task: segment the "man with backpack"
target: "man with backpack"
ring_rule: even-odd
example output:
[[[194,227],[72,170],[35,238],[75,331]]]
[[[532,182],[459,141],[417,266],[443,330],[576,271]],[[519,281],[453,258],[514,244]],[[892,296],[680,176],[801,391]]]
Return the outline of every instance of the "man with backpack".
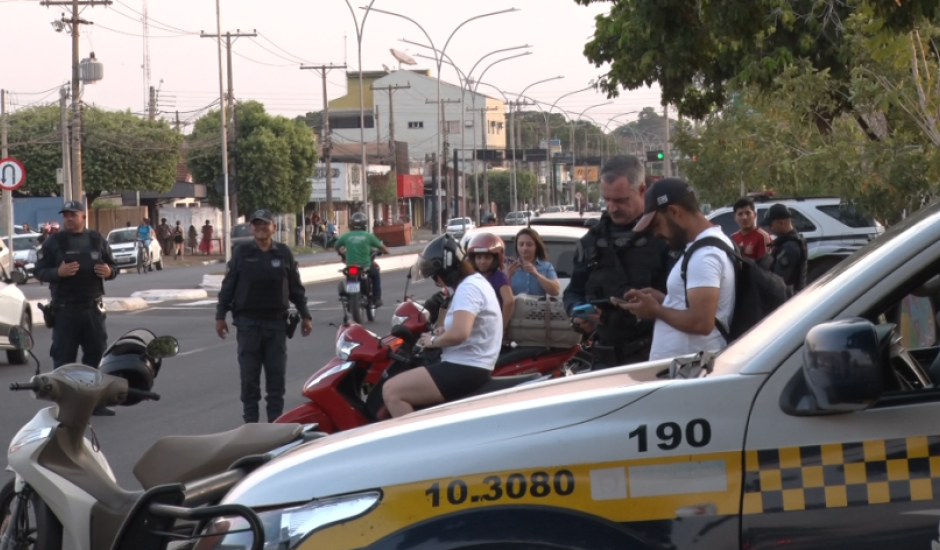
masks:
[[[626,302],[617,304],[642,319],[655,319],[650,360],[671,358],[686,354],[718,351],[747,331],[787,299],[787,291],[782,279],[757,265],[753,260],[742,256],[718,226],[713,226],[702,213],[694,193],[685,181],[675,178],[667,178],[656,182],[646,193],[644,215],[636,226],[636,231],[650,231],[664,238],[672,249],[684,253],[668,276],[666,296],[652,289],[633,290],[628,293]]]
[[[776,237],[772,253],[771,271],[782,278],[790,294],[795,294],[806,286],[808,259],[808,251],[806,241],[794,228],[792,224],[790,210],[783,204],[775,204],[770,207],[765,218],[771,232]]]

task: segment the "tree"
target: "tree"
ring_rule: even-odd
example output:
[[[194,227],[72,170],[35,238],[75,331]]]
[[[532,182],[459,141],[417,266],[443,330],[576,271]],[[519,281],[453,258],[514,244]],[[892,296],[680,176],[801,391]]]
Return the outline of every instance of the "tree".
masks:
[[[308,202],[311,192],[311,176],[317,160],[316,142],[311,131],[302,122],[268,114],[261,103],[248,101],[237,103],[234,147],[230,148],[237,180],[238,211],[247,212],[264,207],[275,213],[297,212]],[[220,208],[224,199],[214,184],[223,176],[220,137],[220,115],[217,109],[208,113],[196,121],[190,140],[187,163],[197,182],[207,185],[210,202]]]
[[[397,177],[394,171],[381,175],[372,175],[368,176],[370,199],[374,204],[394,205],[397,201]]]
[[[165,192],[175,184],[181,138],[166,122],[142,119],[129,112],[103,110],[90,106],[84,111],[82,140],[83,158],[83,183],[89,204],[103,193],[135,190]],[[44,105],[20,110],[9,116],[10,154],[23,162],[29,175],[26,186],[20,191],[36,196],[48,196],[61,194],[61,188],[56,182],[56,170],[61,167],[61,141],[57,129],[60,119],[59,105]]]
[[[490,201],[495,202],[499,211],[504,212],[510,211],[512,206],[510,198],[511,184],[511,172],[507,170],[493,170],[488,172],[489,194]],[[534,173],[528,170],[517,170],[516,187],[520,209],[524,203],[534,204],[537,190],[536,183],[537,179]],[[468,191],[472,202],[474,187],[472,179],[468,185]],[[481,195],[482,193],[482,174],[476,174],[481,181]]]
[[[938,0],[731,0],[718,2],[699,0],[614,0],[608,13],[597,16],[594,38],[585,45],[584,56],[598,67],[609,63],[609,70],[598,79],[598,87],[615,97],[621,88],[635,89],[657,83],[661,86],[665,103],[678,105],[682,113],[700,119],[725,104],[729,85],[750,84],[764,90],[772,87],[775,77],[786,67],[798,61],[809,62],[815,71],[828,72],[840,93],[846,90],[852,78],[851,56],[846,54],[846,24],[850,17],[862,10],[883,21],[886,27],[904,32],[910,30],[913,22],[937,14]],[[826,131],[834,118],[844,112],[852,112],[855,100],[845,92],[833,97],[833,112],[812,112],[820,131]],[[575,0],[578,4],[587,5],[601,0]],[[864,128],[864,120],[860,117],[855,120]]]

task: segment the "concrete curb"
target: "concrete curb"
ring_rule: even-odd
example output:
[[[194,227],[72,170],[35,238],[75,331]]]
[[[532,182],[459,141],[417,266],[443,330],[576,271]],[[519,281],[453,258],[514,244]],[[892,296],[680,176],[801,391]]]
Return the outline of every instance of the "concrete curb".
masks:
[[[131,298],[140,298],[149,303],[176,300],[198,300],[208,298],[206,290],[196,289],[152,289],[154,290],[136,291],[131,294]]]
[[[304,267],[299,268],[302,283],[309,284],[341,279],[344,265],[341,261]],[[418,255],[414,253],[381,257],[376,262],[382,270],[388,271],[402,269],[411,267],[417,259]],[[224,276],[206,274],[200,286],[201,288],[210,291],[219,291]]]
[[[104,300],[107,311],[111,312],[124,311],[133,311],[148,308],[147,302],[140,298],[111,298],[105,297]],[[44,320],[42,311],[38,308],[39,304],[48,304],[49,299],[34,299],[29,301],[31,308],[33,326],[44,326]]]

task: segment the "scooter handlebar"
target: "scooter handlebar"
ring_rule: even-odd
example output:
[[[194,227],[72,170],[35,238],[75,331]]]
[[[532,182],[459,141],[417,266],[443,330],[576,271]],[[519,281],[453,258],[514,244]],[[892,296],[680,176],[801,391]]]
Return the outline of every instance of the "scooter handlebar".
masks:
[[[132,396],[153,401],[159,401],[162,397],[160,395],[153,392],[148,391],[144,391],[131,388],[128,388],[128,396]]]
[[[28,390],[35,391],[39,389],[40,385],[38,380],[35,380],[28,383],[11,383],[9,387],[11,391],[21,391]]]

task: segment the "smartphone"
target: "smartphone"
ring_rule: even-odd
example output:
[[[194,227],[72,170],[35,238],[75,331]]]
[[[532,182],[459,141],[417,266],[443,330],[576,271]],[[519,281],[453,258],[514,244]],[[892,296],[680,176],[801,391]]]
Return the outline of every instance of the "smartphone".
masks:
[[[589,302],[597,309],[604,310],[612,310],[614,307],[608,299],[595,299]]]
[[[591,304],[583,304],[574,307],[572,311],[573,316],[581,318],[589,318],[590,315],[598,313],[597,309]]]
[[[624,299],[613,296],[609,298],[609,302],[614,305],[626,304],[630,303],[629,301]]]

